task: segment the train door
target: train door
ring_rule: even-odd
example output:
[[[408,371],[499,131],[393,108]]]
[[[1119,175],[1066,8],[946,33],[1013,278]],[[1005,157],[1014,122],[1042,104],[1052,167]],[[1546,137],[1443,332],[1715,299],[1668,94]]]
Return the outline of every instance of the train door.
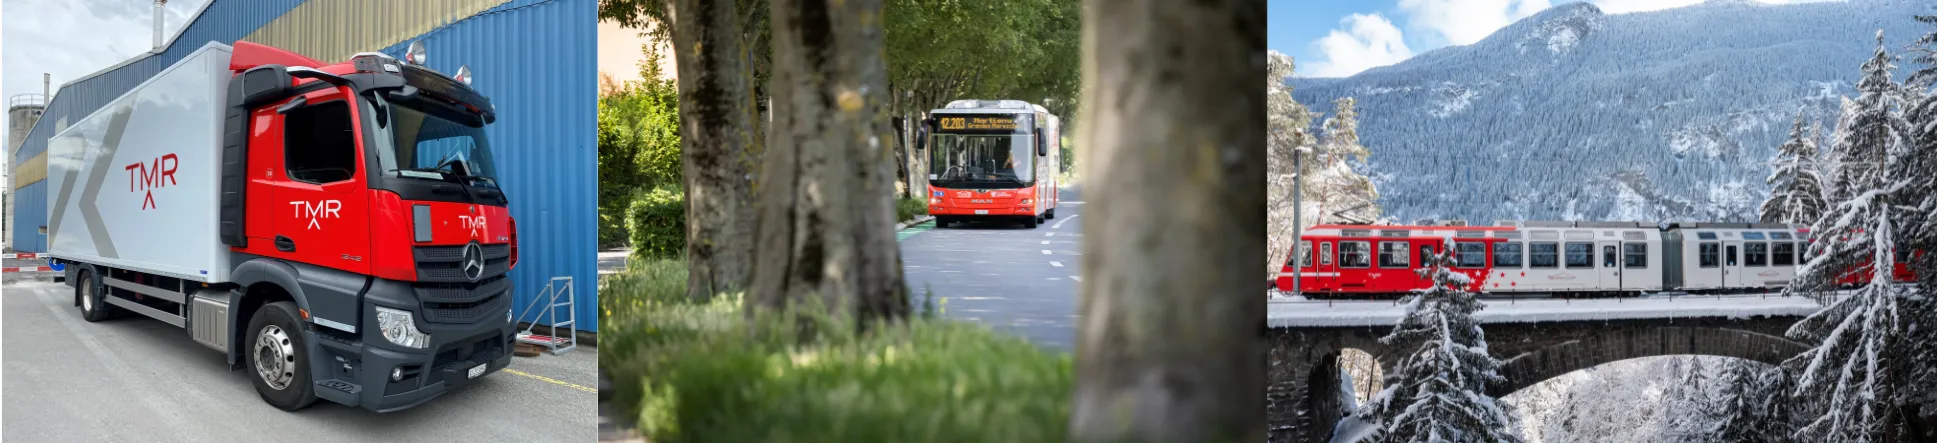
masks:
[[[1724,270],[1722,258],[1722,244],[1713,232],[1694,232],[1694,238],[1693,245],[1696,253],[1692,265],[1685,262],[1684,267],[1685,282],[1683,287],[1691,289],[1710,289],[1723,287],[1724,277]]]
[[[1334,249],[1334,241],[1321,239],[1318,243],[1318,261],[1312,269],[1312,274],[1314,278],[1316,292],[1330,294],[1337,292],[1338,287],[1336,283],[1338,272],[1336,265]]]
[[[1417,253],[1413,264],[1416,269],[1430,269],[1435,263],[1435,258],[1440,240],[1435,238],[1428,240],[1416,242],[1414,248]],[[1424,272],[1415,272],[1413,288],[1432,288],[1432,274]]]
[[[1598,241],[1599,253],[1598,262],[1599,266],[1597,270],[1599,285],[1595,287],[1611,291],[1618,291],[1622,286],[1622,272],[1620,258],[1621,258],[1619,242],[1611,241]]]
[[[1742,242],[1738,240],[1727,240],[1723,242],[1722,269],[1723,273],[1722,288],[1736,288],[1743,287],[1743,277],[1746,272],[1743,265],[1741,250]]]

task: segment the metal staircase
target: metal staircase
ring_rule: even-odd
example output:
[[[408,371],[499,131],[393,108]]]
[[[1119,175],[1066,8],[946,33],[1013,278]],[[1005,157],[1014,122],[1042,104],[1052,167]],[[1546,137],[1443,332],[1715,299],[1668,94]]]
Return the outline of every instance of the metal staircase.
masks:
[[[533,318],[516,337],[517,341],[545,347],[554,355],[569,351],[577,347],[575,329],[576,314],[575,305],[575,292],[573,286],[573,278],[569,276],[552,277],[539,295],[528,304],[522,315],[516,315],[514,321],[524,321],[527,314]],[[551,322],[549,334],[538,334],[533,332],[539,320],[548,318]],[[560,322],[557,310],[565,307],[564,321]],[[542,303],[546,307],[541,311],[533,311]]]

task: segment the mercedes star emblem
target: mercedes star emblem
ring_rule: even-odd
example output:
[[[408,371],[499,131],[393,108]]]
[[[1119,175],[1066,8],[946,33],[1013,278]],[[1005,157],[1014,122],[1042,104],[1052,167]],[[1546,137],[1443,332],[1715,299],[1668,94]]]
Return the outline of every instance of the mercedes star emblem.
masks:
[[[484,260],[481,247],[478,243],[474,242],[467,245],[463,251],[461,266],[462,271],[467,278],[474,282],[479,279],[484,271]]]

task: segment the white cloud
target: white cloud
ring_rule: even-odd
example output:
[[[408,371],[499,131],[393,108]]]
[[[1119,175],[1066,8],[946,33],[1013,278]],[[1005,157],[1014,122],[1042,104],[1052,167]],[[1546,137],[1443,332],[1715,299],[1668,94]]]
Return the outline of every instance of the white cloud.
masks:
[[[1650,11],[1694,5],[1708,0],[1593,0],[1592,2],[1605,13],[1611,14]],[[1760,3],[1774,4],[1812,3],[1830,1],[1845,1],[1843,0],[1753,0]]]
[[[1369,68],[1393,64],[1411,57],[1413,53],[1404,42],[1403,33],[1387,19],[1378,14],[1353,14],[1341,20],[1341,29],[1335,29],[1328,35],[1313,43],[1325,59],[1305,63],[1299,75],[1315,77],[1343,77],[1352,75]]]
[[[1462,45],[1477,42],[1496,30],[1522,18],[1532,15],[1551,6],[1550,0],[1400,0],[1397,7],[1406,14],[1409,28],[1431,34],[1445,44]]]

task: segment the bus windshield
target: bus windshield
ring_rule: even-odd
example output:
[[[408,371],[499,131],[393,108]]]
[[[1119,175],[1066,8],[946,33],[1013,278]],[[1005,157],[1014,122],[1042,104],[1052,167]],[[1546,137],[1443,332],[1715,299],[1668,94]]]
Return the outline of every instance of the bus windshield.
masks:
[[[1034,182],[1033,136],[1025,134],[1012,134],[976,135],[939,133],[933,136],[934,143],[930,164],[929,179],[932,184],[942,187],[1026,187]]]

